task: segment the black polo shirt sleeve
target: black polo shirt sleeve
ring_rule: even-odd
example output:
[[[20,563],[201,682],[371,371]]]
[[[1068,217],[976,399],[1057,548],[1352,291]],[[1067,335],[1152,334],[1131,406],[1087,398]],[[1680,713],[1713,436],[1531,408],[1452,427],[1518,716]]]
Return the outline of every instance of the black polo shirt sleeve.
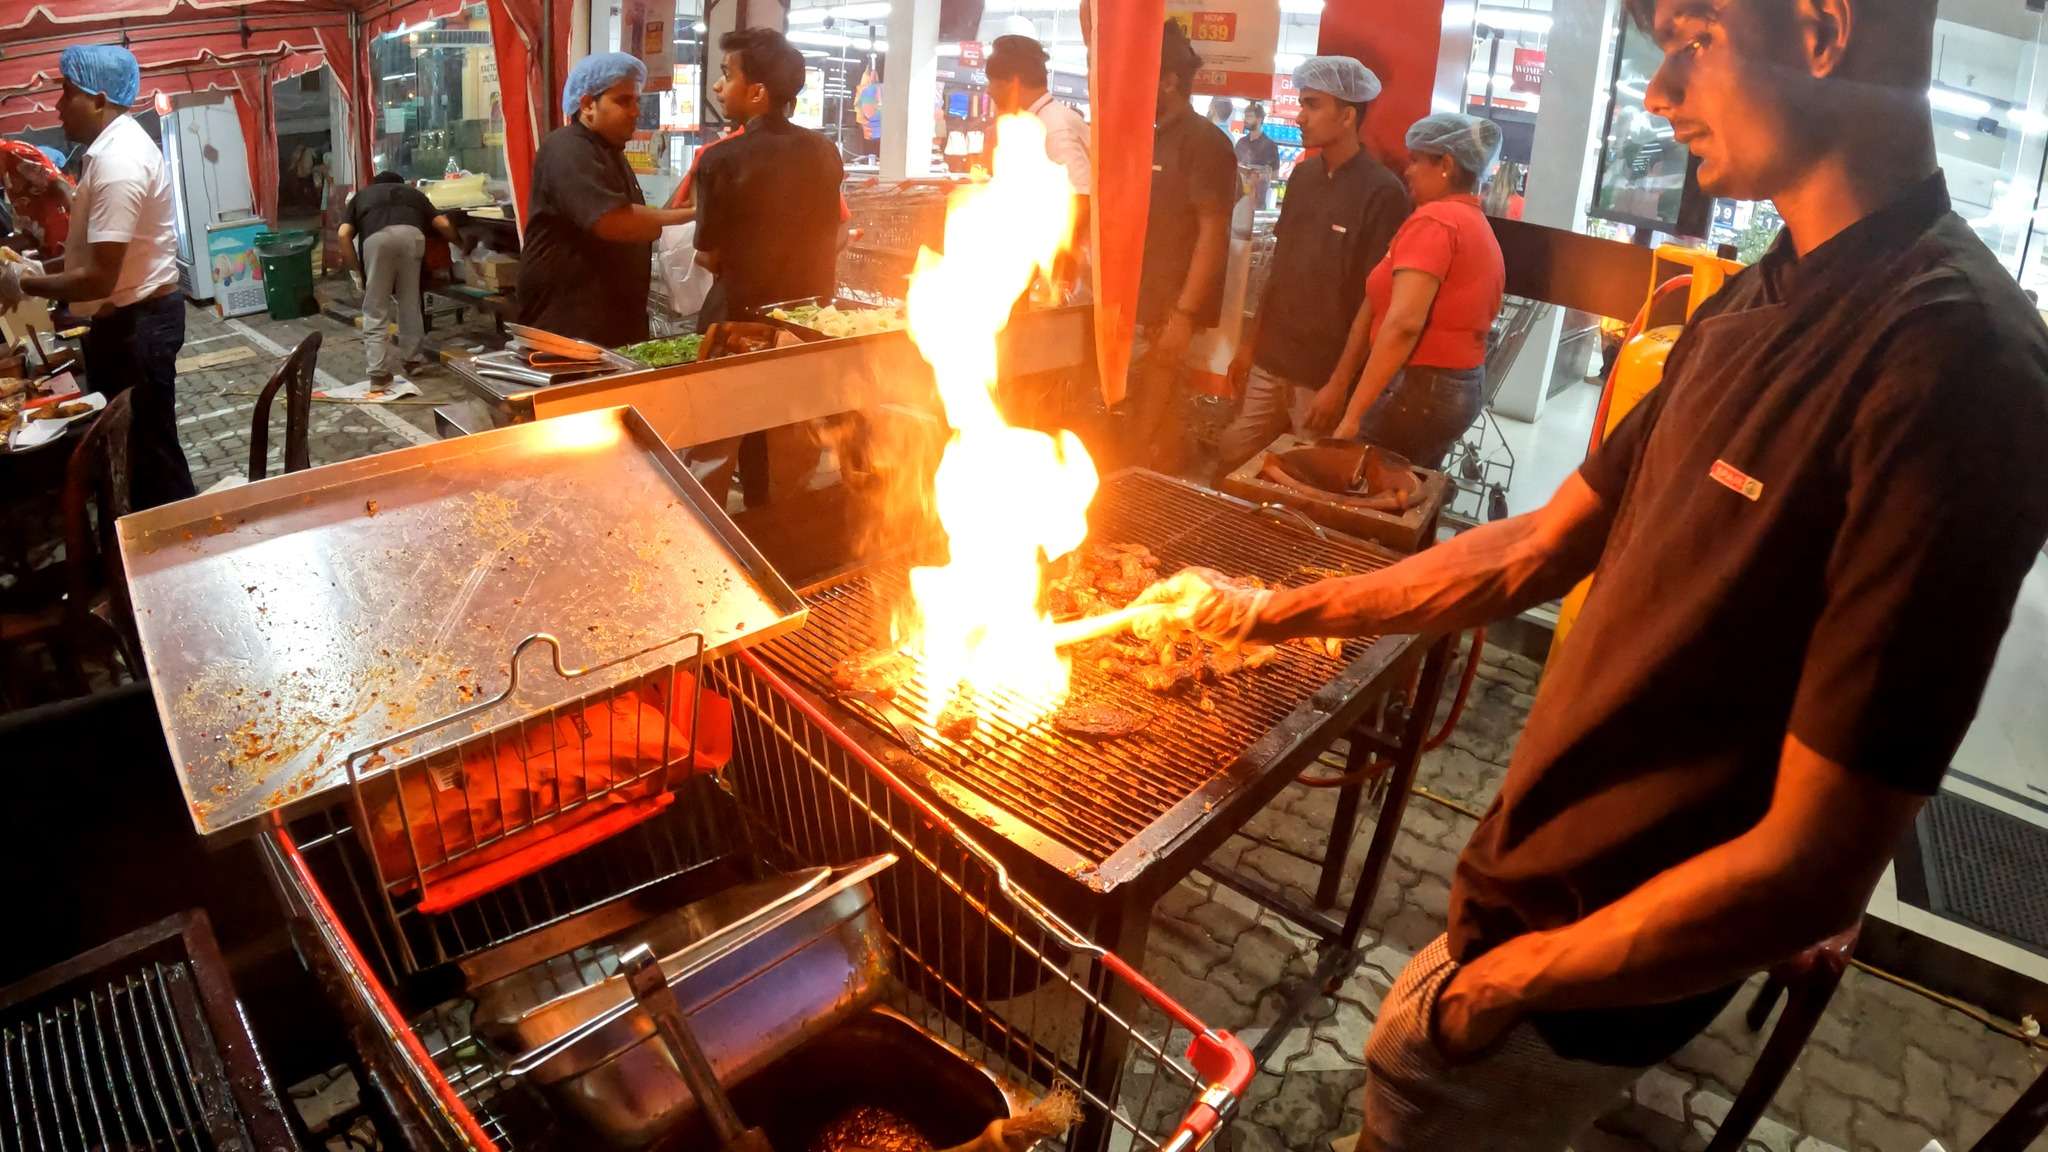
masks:
[[[1188,158],[1190,166],[1188,190],[1189,199],[1198,212],[1204,209],[1228,212],[1234,205],[1239,190],[1236,154],[1228,136],[1220,131],[1192,134]]]
[[[717,252],[729,228],[726,195],[725,157],[721,154],[707,152],[701,155],[695,181],[695,197],[696,209],[693,245],[698,251]]]
[[[1838,465],[1847,472],[1846,509],[1827,561],[1825,603],[1807,646],[1789,728],[1804,744],[1839,764],[1906,791],[1932,795],[1972,719],[2021,584],[2048,532],[2048,490],[2037,471],[2048,454],[2048,398],[2037,383],[2048,370],[2033,348],[1997,331],[1978,304],[1962,302],[1918,310],[1874,353],[1875,377],[1854,416]]]
[[[592,230],[599,219],[610,212],[635,202],[625,191],[606,179],[606,158],[593,148],[563,149],[555,154],[558,161],[549,173],[553,207],[577,229],[587,232]]]
[[[1410,214],[1410,202],[1398,181],[1379,183],[1369,194],[1364,214],[1364,240],[1359,250],[1363,254],[1366,274],[1385,256],[1395,235]],[[1363,297],[1363,281],[1361,277],[1360,293]]]
[[[1601,442],[1578,469],[1580,477],[1610,511],[1618,507],[1662,408],[1666,388],[1659,386],[1643,397]]]

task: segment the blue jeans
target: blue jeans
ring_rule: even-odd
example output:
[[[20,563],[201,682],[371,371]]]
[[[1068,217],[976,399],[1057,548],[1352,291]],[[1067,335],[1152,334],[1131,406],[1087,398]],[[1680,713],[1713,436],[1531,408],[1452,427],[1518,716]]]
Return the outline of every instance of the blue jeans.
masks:
[[[1417,466],[1440,470],[1447,452],[1480,413],[1484,368],[1454,369],[1410,366],[1378,397],[1363,419],[1360,432],[1365,441],[1397,452]]]
[[[176,358],[185,340],[186,304],[181,294],[175,292],[95,315],[83,341],[83,355],[90,388],[110,397],[133,388],[128,457],[131,508],[140,510],[192,496],[196,490],[179,441],[175,402]]]

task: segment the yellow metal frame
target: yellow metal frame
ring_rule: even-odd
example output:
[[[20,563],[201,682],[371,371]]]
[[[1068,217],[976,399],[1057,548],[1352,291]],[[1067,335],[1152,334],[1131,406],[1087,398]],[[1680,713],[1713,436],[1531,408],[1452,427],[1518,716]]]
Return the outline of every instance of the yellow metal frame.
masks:
[[[1623,345],[1609,379],[1607,413],[1598,437],[1603,442],[1624,417],[1660,383],[1665,363],[1683,328],[1683,324],[1645,327]],[[1728,278],[1745,267],[1737,261],[1722,258],[1710,250],[1666,244],[1656,248],[1652,277],[1637,325],[1646,325],[1659,287],[1678,275],[1691,275],[1684,316],[1688,323],[1701,305],[1719,291]],[[1561,648],[1589,592],[1594,576],[1587,576],[1562,600],[1549,652],[1553,659]]]

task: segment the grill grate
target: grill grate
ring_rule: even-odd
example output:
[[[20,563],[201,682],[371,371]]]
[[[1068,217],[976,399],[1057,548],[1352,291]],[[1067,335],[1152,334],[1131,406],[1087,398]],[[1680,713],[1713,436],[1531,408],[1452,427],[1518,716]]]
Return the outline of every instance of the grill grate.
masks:
[[[0,997],[0,1135],[0,1145],[10,1149],[52,1150],[119,1148],[238,1152],[254,1146],[223,1049],[208,1021],[207,996],[186,934],[203,919],[179,916],[33,978]],[[278,1147],[282,1134],[275,1098],[260,1077],[241,1088],[259,1093],[271,1115],[255,1117],[266,1147]],[[208,932],[204,950],[218,963]]]
[[[1264,669],[1225,677],[1208,689],[1213,713],[1183,694],[1158,695],[1077,661],[1072,699],[1115,704],[1150,717],[1147,727],[1130,737],[1096,743],[1055,731],[1050,716],[1028,724],[1016,700],[980,699],[982,718],[973,732],[958,740],[921,721],[931,687],[915,676],[885,714],[870,705],[841,702],[865,721],[904,742],[937,777],[926,780],[951,803],[1016,840],[1052,842],[1030,845],[1072,875],[1084,876],[1137,842],[1214,778],[1248,758],[1260,738],[1300,708],[1370,642],[1359,639],[1338,660],[1291,645]],[[1271,519],[1243,502],[1149,472],[1132,471],[1106,478],[1090,513],[1091,540],[1140,543],[1160,557],[1163,572],[1198,564],[1284,586],[1382,567],[1391,557],[1365,544],[1337,536],[1319,537],[1289,523]],[[807,592],[812,614],[806,627],[763,648],[763,655],[817,691],[828,693],[830,672],[838,662],[883,640],[889,608],[906,593],[907,577],[902,567],[878,567]]]

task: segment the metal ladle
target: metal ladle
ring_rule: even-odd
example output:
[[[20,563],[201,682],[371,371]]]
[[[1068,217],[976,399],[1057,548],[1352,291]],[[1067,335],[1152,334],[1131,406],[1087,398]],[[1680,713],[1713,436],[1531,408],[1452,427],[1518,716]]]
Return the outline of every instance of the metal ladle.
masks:
[[[644,944],[631,948],[620,957],[621,969],[639,1006],[648,1013],[671,1054],[682,1077],[710,1124],[721,1148],[727,1152],[774,1152],[762,1129],[747,1127],[739,1118],[688,1023],[652,950]]]

